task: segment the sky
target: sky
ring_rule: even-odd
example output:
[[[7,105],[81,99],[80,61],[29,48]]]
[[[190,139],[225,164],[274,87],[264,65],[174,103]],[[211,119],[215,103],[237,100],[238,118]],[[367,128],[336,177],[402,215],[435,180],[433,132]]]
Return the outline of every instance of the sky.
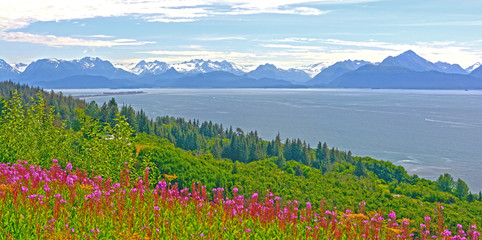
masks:
[[[197,59],[226,60],[242,65],[254,66],[266,63],[271,63],[283,68],[299,67],[317,63],[329,64],[349,59],[379,62],[388,56],[395,56],[409,49],[431,61],[441,61],[460,64],[464,68],[482,60],[482,0],[321,0],[317,1],[303,0],[278,0],[274,1],[252,0],[129,0],[125,1],[115,0],[0,0],[0,58],[12,64],[22,62],[27,64],[40,58],[78,59],[86,56],[103,58],[117,64],[130,64],[145,60],[149,61],[156,60],[173,63]]]

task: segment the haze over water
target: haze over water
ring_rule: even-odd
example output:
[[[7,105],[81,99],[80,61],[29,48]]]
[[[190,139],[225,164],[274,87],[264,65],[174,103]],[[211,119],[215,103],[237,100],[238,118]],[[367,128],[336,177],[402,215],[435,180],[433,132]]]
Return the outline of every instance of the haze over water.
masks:
[[[123,104],[131,105],[137,110],[143,109],[151,117],[167,115],[189,119],[210,120],[216,123],[221,123],[226,127],[240,127],[245,131],[256,130],[264,140],[272,140],[279,131],[282,138],[299,138],[307,141],[314,148],[319,140],[327,144],[346,151],[351,150],[354,156],[368,156],[381,160],[386,160],[405,167],[409,173],[433,180],[447,171],[456,179],[461,178],[468,184],[472,192],[482,191],[482,91],[369,90],[349,89],[142,89],[147,94],[114,96],[119,106]],[[79,95],[117,91],[121,90],[95,89],[97,90],[61,90],[66,94]],[[88,101],[94,100],[100,105],[104,102],[110,100],[113,96],[87,97]]]

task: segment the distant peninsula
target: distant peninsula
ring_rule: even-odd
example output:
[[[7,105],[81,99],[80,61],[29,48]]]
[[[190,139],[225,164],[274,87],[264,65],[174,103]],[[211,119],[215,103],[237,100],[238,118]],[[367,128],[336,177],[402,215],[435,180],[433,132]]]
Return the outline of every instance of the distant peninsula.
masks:
[[[72,96],[75,98],[85,98],[92,97],[109,96],[126,95],[131,95],[142,94],[147,93],[144,91],[127,91],[123,92],[106,92],[95,94],[82,95]]]

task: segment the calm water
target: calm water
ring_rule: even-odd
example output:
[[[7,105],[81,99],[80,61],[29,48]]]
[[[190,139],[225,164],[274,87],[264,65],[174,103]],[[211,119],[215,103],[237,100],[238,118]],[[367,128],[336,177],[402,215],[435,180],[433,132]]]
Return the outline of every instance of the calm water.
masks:
[[[324,89],[142,89],[147,94],[115,96],[118,103],[131,105],[136,109],[144,109],[150,117],[168,115],[190,119],[210,120],[228,126],[239,127],[245,130],[258,130],[259,135],[265,139],[272,140],[279,131],[283,138],[301,138],[315,146],[318,141],[326,141],[328,145],[351,151],[357,156],[369,156],[404,166],[410,173],[434,180],[441,174],[448,172],[456,179],[460,177],[467,182],[472,192],[482,191],[482,91],[365,90]],[[64,94],[80,95],[121,90],[63,90]],[[87,99],[99,102],[108,101],[112,96],[88,97]]]

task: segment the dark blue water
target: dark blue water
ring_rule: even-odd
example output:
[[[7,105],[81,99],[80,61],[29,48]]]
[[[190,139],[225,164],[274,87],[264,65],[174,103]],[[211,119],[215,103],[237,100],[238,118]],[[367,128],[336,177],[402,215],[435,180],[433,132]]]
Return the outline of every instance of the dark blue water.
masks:
[[[228,126],[239,127],[245,130],[257,130],[261,137],[270,140],[279,132],[283,138],[301,138],[315,146],[319,140],[343,150],[351,150],[354,155],[371,157],[392,162],[404,166],[410,173],[434,180],[443,173],[448,172],[456,179],[460,177],[467,182],[472,192],[482,191],[482,91],[384,90],[317,89],[142,89],[147,94],[114,96],[119,104],[130,104],[136,109],[144,109],[150,117],[168,115],[190,119],[210,120]],[[64,94],[78,95],[121,90],[63,90]],[[108,101],[112,96],[86,98],[100,102]]]

